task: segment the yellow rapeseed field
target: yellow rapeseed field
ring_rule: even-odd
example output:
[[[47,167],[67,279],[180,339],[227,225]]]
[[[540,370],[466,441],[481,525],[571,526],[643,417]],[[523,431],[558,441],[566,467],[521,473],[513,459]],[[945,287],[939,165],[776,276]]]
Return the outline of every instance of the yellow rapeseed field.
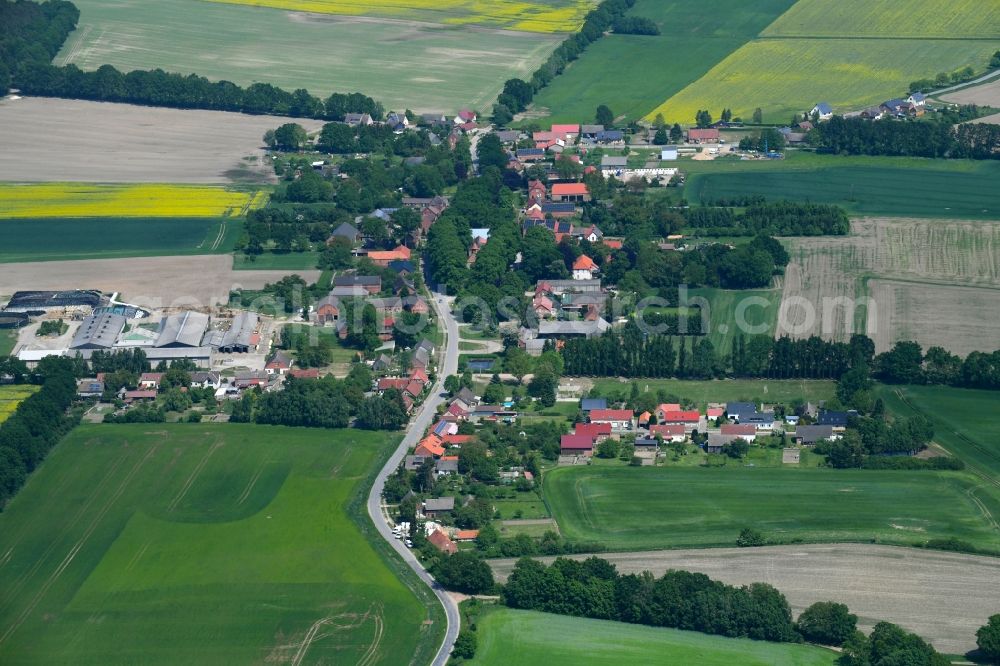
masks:
[[[1000,0],[904,0],[799,0],[763,32],[762,36],[838,36],[895,37],[1000,38]]]
[[[736,50],[701,77],[649,113],[649,120],[661,113],[668,122],[693,123],[698,109],[708,109],[716,119],[724,108],[731,108],[735,116],[749,119],[755,108],[762,108],[765,122],[787,122],[792,113],[808,111],[818,102],[827,102],[838,112],[857,110],[906,93],[909,82],[943,71],[952,71],[972,63],[985,62],[1000,43],[984,40],[854,39],[784,39],[756,39]]]
[[[285,10],[358,16],[388,17],[448,24],[473,24],[498,28],[541,33],[572,32],[579,28],[589,10],[595,6],[598,0],[375,0],[368,2],[353,0],[209,0],[209,1],[276,8]]]
[[[18,404],[37,391],[41,388],[36,386],[16,385],[18,386],[0,386],[0,423],[4,422],[15,412]]]
[[[250,208],[258,207],[266,203],[267,193],[262,191],[246,192],[231,190],[222,187],[160,184],[127,184],[117,185],[65,183],[22,184],[0,183],[0,218],[79,217],[215,217],[241,214]]]

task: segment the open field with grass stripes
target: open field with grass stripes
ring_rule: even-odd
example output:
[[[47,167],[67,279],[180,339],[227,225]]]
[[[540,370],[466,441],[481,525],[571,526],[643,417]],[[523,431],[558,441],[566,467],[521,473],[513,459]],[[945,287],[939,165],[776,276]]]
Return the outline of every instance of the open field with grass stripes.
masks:
[[[698,109],[709,109],[717,119],[723,108],[730,108],[735,116],[749,119],[756,108],[762,108],[765,123],[785,123],[795,113],[808,112],[817,102],[829,102],[837,113],[857,110],[895,96],[905,96],[910,81],[971,66],[980,70],[1000,46],[1000,40],[938,40],[886,38],[845,39],[824,38],[768,38],[751,41],[729,55],[696,81],[651,111],[647,116],[651,119],[661,112],[668,122],[693,123]]]
[[[386,17],[458,25],[471,24],[512,30],[547,33],[556,32],[572,32],[582,25],[586,13],[596,4],[598,0],[537,0],[533,1],[503,0],[379,0],[361,3],[350,0],[211,0],[231,4],[267,7],[294,11],[372,17]]]
[[[1000,488],[982,486],[979,478],[967,472],[840,470],[821,468],[786,469],[742,467],[736,460],[721,468],[646,467],[563,467],[545,474],[545,496],[563,535],[572,540],[600,542],[610,550],[732,546],[743,527],[756,528],[772,543],[809,542],[872,542],[905,545],[923,543],[930,539],[955,538],[993,552],[1000,552],[1000,533],[995,516],[1000,515]]]
[[[0,219],[23,218],[146,217],[207,217],[240,216],[250,209],[264,204],[268,198],[265,191],[242,191],[218,187],[188,185],[53,183],[34,183],[28,184],[0,183]]]
[[[238,425],[206,426],[156,424],[129,426],[80,426],[62,441],[0,516],[0,662],[9,663],[294,663],[402,664],[427,661],[438,643],[442,626],[367,541],[348,513],[375,467],[396,440],[394,435],[347,430],[327,431]]]
[[[1000,3],[980,0],[956,0],[945,3],[940,0],[909,0],[905,2],[872,2],[864,0],[799,0],[793,6],[763,32],[763,36],[811,36],[828,35],[842,37],[860,36],[873,37],[889,36],[894,37],[987,38],[1000,39]]]
[[[27,385],[18,385],[16,386],[0,386],[0,423],[2,423],[12,416],[20,403],[39,390],[39,386]],[[2,331],[2,333],[7,333],[7,331]]]
[[[510,664],[546,664],[550,666],[596,666],[612,663],[638,666],[648,664],[698,664],[702,666],[727,666],[738,663],[744,666],[768,666],[776,663],[785,666],[824,666],[835,664],[836,653],[819,647],[728,638],[685,631],[503,608],[489,609],[477,621],[478,647],[476,657],[468,662],[472,666],[506,666]],[[511,659],[512,646],[516,646],[516,661]]]

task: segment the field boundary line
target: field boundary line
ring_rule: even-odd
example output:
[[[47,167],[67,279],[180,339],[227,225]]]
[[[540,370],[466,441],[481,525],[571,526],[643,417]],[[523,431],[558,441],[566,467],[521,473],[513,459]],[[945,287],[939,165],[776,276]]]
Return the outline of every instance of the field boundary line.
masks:
[[[216,449],[222,446],[222,441],[217,441],[210,446],[208,450],[199,462],[168,506],[168,512],[173,512],[186,494]]]
[[[97,528],[102,519],[120,498],[131,481],[139,470],[158,448],[159,444],[157,443],[152,445],[144,456],[129,471],[121,482],[113,495],[108,500],[100,511],[93,519],[85,532],[66,556],[60,565],[49,577],[41,587],[27,608],[23,611],[14,624],[9,627],[0,638],[1,645],[13,632],[17,630],[34,610],[51,587],[71,563],[77,554]]]

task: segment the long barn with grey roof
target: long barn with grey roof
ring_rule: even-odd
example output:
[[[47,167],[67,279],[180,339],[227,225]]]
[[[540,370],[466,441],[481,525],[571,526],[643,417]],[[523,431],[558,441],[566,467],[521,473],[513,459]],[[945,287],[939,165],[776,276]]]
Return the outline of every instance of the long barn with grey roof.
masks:
[[[209,326],[209,316],[198,312],[189,311],[166,316],[161,322],[159,334],[154,345],[159,348],[192,347],[199,347],[202,343],[202,339]]]
[[[112,348],[127,322],[124,316],[107,312],[97,314],[92,314],[83,321],[75,334],[70,345],[70,349],[101,349]]]

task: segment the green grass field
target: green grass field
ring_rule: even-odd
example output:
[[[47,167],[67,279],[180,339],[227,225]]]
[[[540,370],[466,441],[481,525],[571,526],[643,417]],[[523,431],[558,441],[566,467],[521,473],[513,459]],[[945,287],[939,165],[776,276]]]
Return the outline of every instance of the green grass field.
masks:
[[[56,59],[57,64],[73,63],[88,71],[107,63],[124,70],[158,68],[185,74],[194,72],[214,80],[224,79],[243,85],[259,81],[278,85],[288,90],[305,88],[315,95],[325,97],[334,91],[345,92],[361,91],[378,99],[389,109],[455,113],[464,106],[487,112],[506,79],[516,76],[528,78],[564,36],[405,21],[330,16],[196,0],[173,0],[153,3],[140,0],[79,0],[80,24]]]
[[[727,467],[721,468],[611,468],[563,467],[545,474],[545,496],[564,536],[574,540],[599,542],[614,550],[638,550],[685,547],[733,546],[741,528],[752,527],[761,531],[770,542],[871,542],[910,545],[930,539],[954,537],[991,551],[1000,551],[1000,533],[983,514],[983,508],[968,494],[978,487],[978,479],[966,473],[952,473],[851,470],[750,468]]]
[[[813,402],[832,399],[835,394],[835,382],[822,380],[790,380],[734,379],[700,381],[672,379],[638,379],[622,382],[614,377],[594,380],[594,386],[601,395],[624,392],[627,397],[632,381],[637,382],[641,390],[657,392],[662,389],[682,399],[703,405],[709,402],[751,401],[788,403],[797,398]]]
[[[577,666],[613,664],[697,664],[701,666],[769,666],[775,664],[786,666],[818,666],[835,664],[835,652],[818,647],[727,638],[691,632],[496,607],[483,613],[477,623],[478,648],[476,657],[467,663],[477,666],[503,666],[525,664],[546,664],[550,666]]]
[[[773,201],[782,199],[839,205],[856,215],[871,215],[995,219],[1000,211],[1000,190],[994,186],[1000,176],[1000,163],[957,163],[927,160],[867,158],[867,166],[854,158],[792,154],[785,160],[769,162],[720,162],[714,169],[691,162],[684,163],[682,169],[693,171],[686,185],[686,196],[691,202],[761,193]]]
[[[12,329],[0,329],[0,357],[9,355],[13,349],[17,339],[17,331]]]
[[[249,260],[249,255],[240,253],[234,254],[233,270],[305,270],[317,268],[320,253],[316,251],[308,251],[306,252],[296,252],[280,253],[268,252],[254,256],[253,260]]]
[[[979,472],[990,479],[994,487],[1000,487],[1000,421],[996,417],[1000,407],[1000,392],[983,390],[961,389],[938,386],[891,386],[881,385],[878,392],[892,413],[906,417],[919,413],[931,420],[935,427],[934,441],[964,461],[970,469]]]
[[[242,228],[241,220],[227,218],[46,218],[5,220],[1,224],[4,231],[4,242],[0,247],[0,263],[31,261],[56,261],[60,260],[227,253],[231,251]]]
[[[639,0],[629,14],[654,19],[661,27],[661,36],[608,35],[590,46],[584,54],[534,98],[535,111],[547,110],[553,122],[590,122],[599,104],[607,104],[615,114],[634,120],[644,116],[665,99],[685,88],[742,45],[754,37],[792,4],[795,0],[766,0],[749,4],[731,0],[708,0],[701,2],[686,0]],[[693,117],[681,122],[693,122]]]
[[[709,327],[708,336],[718,353],[727,353],[731,351],[733,338],[742,331],[744,335],[766,334],[773,335],[778,316],[781,298],[781,291],[777,289],[747,290],[736,291],[712,288],[691,289],[689,303],[698,298],[703,298],[709,302]]]
[[[429,660],[443,625],[396,576],[348,515],[348,507],[367,487],[364,481],[397,437],[359,431],[320,431],[241,425],[80,426],[58,445],[0,517],[0,663],[177,664],[345,662],[399,664]]]

